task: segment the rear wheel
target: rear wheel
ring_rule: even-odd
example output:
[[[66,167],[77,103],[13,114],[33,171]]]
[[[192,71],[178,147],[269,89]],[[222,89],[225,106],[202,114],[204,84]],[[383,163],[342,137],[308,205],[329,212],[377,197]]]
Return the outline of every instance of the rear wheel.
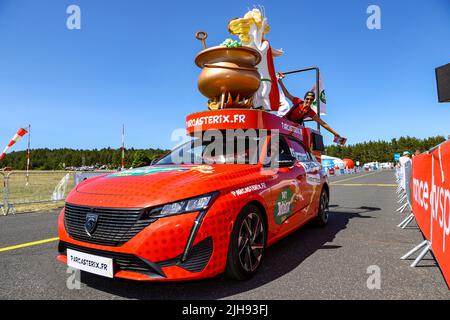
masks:
[[[318,213],[318,214],[314,221],[317,226],[321,227],[325,226],[328,222],[329,216],[329,197],[327,191],[324,189],[322,189],[319,206]]]
[[[261,263],[266,243],[267,235],[266,228],[261,211],[255,205],[247,205],[241,212],[237,218],[236,222],[233,227],[227,259],[226,274],[231,278],[239,280],[244,280],[249,278],[255,274]]]

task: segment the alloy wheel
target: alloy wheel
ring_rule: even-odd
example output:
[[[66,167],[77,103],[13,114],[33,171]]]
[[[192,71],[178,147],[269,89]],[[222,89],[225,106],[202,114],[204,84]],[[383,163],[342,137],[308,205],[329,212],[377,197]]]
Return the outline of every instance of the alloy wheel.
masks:
[[[328,196],[326,192],[323,192],[321,197],[320,206],[320,212],[323,218],[323,221],[326,222],[328,221],[329,215],[329,203]]]
[[[265,229],[264,224],[259,215],[251,211],[242,222],[239,233],[238,244],[238,254],[240,263],[244,270],[248,272],[253,272],[259,265],[263,254],[265,237]]]

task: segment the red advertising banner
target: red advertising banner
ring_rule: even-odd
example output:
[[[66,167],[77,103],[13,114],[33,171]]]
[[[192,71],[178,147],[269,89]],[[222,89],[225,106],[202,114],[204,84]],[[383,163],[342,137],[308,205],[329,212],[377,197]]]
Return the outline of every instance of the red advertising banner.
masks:
[[[434,149],[427,154],[420,155],[413,158],[412,165],[411,191],[412,193],[412,207],[417,223],[427,239],[431,242],[433,252],[447,282],[450,288],[450,141],[447,141]]]
[[[430,215],[430,206],[429,202],[431,189],[431,180],[432,154],[421,154],[412,158],[412,171],[410,184],[411,188],[412,210],[414,214],[416,221],[427,240],[429,240],[431,235],[430,232],[430,224],[431,220]]]
[[[196,131],[215,130],[238,129],[265,129],[270,130],[277,129],[283,134],[293,135],[294,134],[302,140],[302,131],[304,127],[287,119],[265,111],[250,109],[222,109],[220,110],[212,110],[194,113],[187,116],[186,119],[186,129],[188,134],[191,134]]]

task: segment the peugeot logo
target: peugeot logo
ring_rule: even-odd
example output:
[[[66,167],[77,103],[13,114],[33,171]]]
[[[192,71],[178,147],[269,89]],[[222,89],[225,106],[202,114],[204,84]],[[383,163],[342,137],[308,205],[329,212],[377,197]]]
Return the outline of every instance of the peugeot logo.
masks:
[[[86,233],[90,236],[92,236],[92,235],[95,230],[97,226],[98,216],[98,214],[91,212],[93,213],[88,213],[86,216],[85,229]]]

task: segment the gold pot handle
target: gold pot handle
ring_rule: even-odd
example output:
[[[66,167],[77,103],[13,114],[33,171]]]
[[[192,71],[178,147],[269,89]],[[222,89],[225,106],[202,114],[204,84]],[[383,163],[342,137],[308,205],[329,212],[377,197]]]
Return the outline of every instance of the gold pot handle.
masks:
[[[202,46],[203,44],[204,49],[206,49],[206,45],[205,40],[206,40],[208,35],[207,34],[207,33],[203,31],[198,31],[200,32],[197,32],[195,36],[198,40],[202,41]]]

